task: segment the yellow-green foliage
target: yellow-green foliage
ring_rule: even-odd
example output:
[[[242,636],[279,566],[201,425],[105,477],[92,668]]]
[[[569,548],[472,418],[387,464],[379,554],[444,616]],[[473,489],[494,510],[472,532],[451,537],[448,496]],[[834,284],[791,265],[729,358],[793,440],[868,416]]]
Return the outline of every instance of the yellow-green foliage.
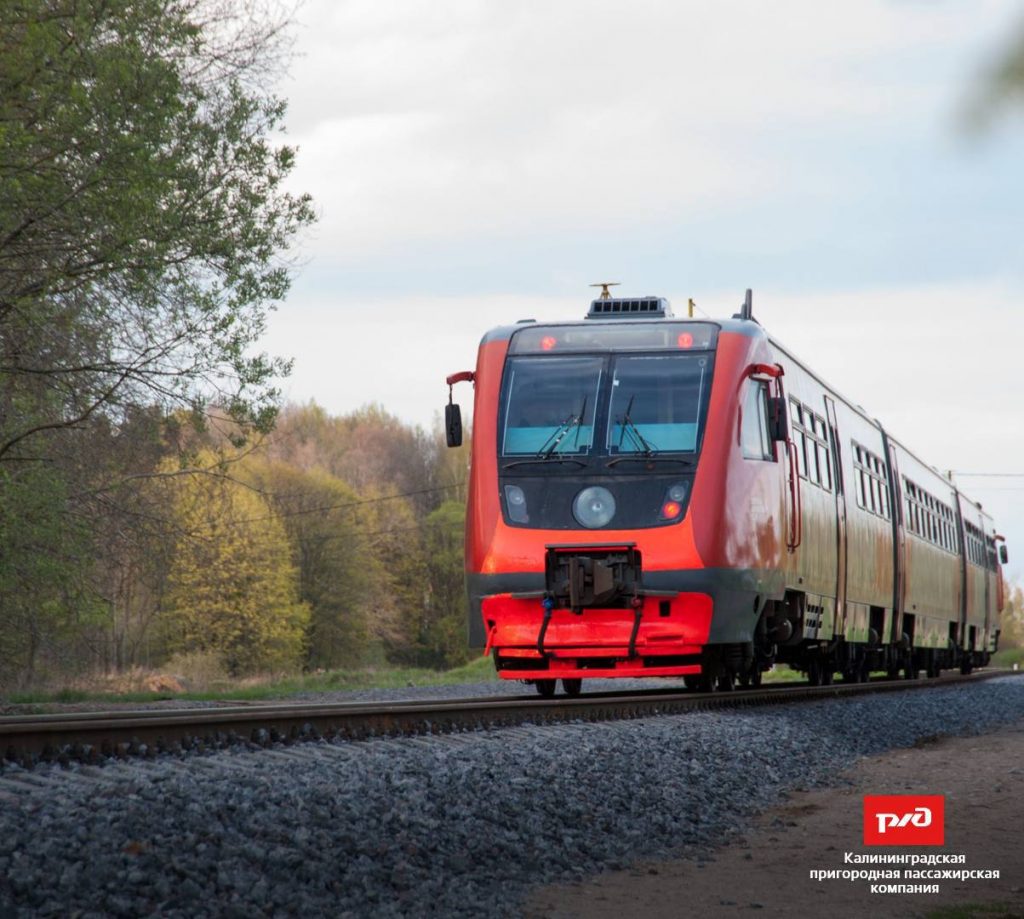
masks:
[[[182,474],[173,479],[173,511],[180,533],[169,577],[169,588],[162,622],[169,652],[212,652],[220,655],[229,671],[235,674],[272,669],[293,669],[301,662],[310,611],[299,599],[298,577],[284,527],[258,492],[224,475]],[[213,467],[215,456],[202,456],[196,466]]]
[[[386,571],[371,546],[368,506],[350,486],[319,468],[306,471],[284,463],[247,461],[245,473],[250,484],[266,495],[273,508],[281,515],[298,571],[300,598],[310,606],[306,664],[313,669],[358,666],[369,655],[382,615],[379,587],[386,581]]]
[[[1000,648],[1024,648],[1024,591],[1019,584],[1011,584],[1006,586],[1006,604],[1001,614],[1001,625]]]

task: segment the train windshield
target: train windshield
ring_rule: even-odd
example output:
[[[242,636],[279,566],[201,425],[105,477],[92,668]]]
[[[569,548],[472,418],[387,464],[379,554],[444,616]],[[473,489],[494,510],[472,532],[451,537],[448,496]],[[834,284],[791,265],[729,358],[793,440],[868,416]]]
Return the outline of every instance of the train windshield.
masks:
[[[713,354],[707,351],[694,353],[673,353],[536,356],[513,356],[508,359],[504,375],[499,443],[502,456],[544,461],[562,459],[563,466],[576,457],[576,466],[588,465],[590,456],[614,457],[607,464],[610,468],[631,457],[651,458],[657,454],[692,454],[698,451],[711,381]]]
[[[598,406],[598,397],[604,370],[604,360],[596,357],[553,357],[537,359],[519,359],[511,362],[507,372],[503,442],[503,455],[533,455],[544,458],[565,454],[579,454],[588,452],[593,444],[594,421]]]
[[[642,453],[648,456],[663,452],[695,452],[708,377],[709,361],[706,355],[674,355],[620,356],[613,362],[606,444],[609,455]]]

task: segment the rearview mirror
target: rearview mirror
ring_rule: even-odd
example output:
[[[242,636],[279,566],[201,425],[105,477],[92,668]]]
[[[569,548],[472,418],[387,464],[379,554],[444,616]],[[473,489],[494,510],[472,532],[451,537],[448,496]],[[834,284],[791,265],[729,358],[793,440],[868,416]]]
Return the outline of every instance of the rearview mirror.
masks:
[[[767,400],[768,414],[768,427],[770,439],[774,442],[785,442],[788,438],[788,421],[786,401],[784,397],[769,396]]]
[[[459,404],[449,403],[445,405],[445,422],[447,446],[451,448],[461,446],[463,441],[461,412]]]
[[[999,548],[999,556],[1001,564],[1006,565],[1008,562],[1008,555],[1007,548],[1005,544],[1001,544]]]

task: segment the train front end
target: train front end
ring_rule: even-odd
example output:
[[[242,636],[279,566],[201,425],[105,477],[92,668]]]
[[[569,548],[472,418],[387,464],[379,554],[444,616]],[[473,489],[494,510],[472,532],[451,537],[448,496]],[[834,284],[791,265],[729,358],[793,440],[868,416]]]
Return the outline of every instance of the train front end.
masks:
[[[481,343],[476,370],[451,379],[473,379],[475,390],[473,441],[467,515],[466,558],[471,644],[492,655],[500,678],[532,681],[543,695],[553,692],[559,679],[570,694],[579,690],[581,679],[599,677],[699,677],[712,623],[713,601],[694,530],[692,509],[697,489],[713,490],[717,470],[702,460],[720,333],[717,323],[673,319],[662,299],[623,300],[595,299],[585,321],[554,324],[527,322],[491,331]]]

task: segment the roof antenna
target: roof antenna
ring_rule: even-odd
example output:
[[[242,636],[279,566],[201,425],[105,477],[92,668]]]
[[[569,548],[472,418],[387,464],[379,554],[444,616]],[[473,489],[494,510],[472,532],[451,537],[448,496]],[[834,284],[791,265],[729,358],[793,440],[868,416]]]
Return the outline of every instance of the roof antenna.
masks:
[[[604,300],[611,299],[611,294],[609,290],[610,286],[620,286],[620,282],[599,282],[588,285],[592,287],[601,287],[602,289],[598,299]]]
[[[747,321],[755,321],[752,312],[752,289],[746,289],[744,302],[739,313],[734,314],[732,318]]]
[[[745,298],[741,313],[742,320],[753,320],[752,309],[752,289],[746,289]]]

